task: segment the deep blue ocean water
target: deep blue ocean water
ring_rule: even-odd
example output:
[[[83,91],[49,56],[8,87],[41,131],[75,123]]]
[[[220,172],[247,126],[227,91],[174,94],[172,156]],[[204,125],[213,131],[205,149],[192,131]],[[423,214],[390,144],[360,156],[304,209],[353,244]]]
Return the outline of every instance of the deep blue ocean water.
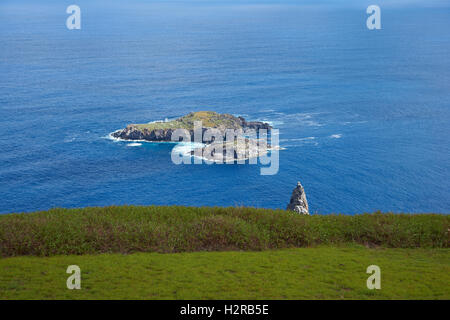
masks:
[[[402,212],[450,212],[450,3],[434,1],[380,1],[382,30],[369,31],[366,27],[368,1],[163,1],[44,1],[2,0],[0,6],[0,213],[32,211],[58,207],[73,207],[129,204],[150,205],[231,206],[240,205],[273,208],[285,208],[298,179],[304,185],[312,213],[326,214],[334,212],[353,213],[376,210]],[[211,110],[245,116],[248,120],[271,120],[280,131],[280,169],[277,175],[261,176],[259,165],[174,165],[170,158],[171,144],[144,144],[134,147],[107,139],[109,133],[126,125],[176,117],[198,110]],[[65,25],[66,7],[74,2],[81,7],[82,30],[68,30]]]

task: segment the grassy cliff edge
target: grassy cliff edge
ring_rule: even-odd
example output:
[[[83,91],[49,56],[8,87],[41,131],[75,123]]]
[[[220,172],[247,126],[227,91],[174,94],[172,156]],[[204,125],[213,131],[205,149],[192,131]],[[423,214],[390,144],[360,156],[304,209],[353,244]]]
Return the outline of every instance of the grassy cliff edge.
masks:
[[[449,238],[450,216],[440,214],[405,214],[379,213],[351,215],[318,215],[306,216],[287,211],[234,207],[119,206],[115,207],[94,207],[78,209],[60,209],[31,213],[0,215],[0,284],[0,299],[449,299],[450,261]],[[369,290],[366,285],[366,267],[374,264],[381,268],[381,290]],[[66,286],[67,275],[66,270],[69,265],[78,265],[81,271],[81,290],[68,290]]]
[[[94,207],[78,209],[56,209],[33,213],[0,215],[0,256],[5,257],[28,255],[44,256],[74,254],[153,252],[168,253],[202,251],[220,251],[239,250],[252,251],[325,245],[359,244],[369,247],[410,248],[449,248],[450,215],[441,214],[405,214],[379,213],[351,215],[324,215],[302,216],[289,211],[238,207],[227,207],[137,206],[113,206],[111,207]]]

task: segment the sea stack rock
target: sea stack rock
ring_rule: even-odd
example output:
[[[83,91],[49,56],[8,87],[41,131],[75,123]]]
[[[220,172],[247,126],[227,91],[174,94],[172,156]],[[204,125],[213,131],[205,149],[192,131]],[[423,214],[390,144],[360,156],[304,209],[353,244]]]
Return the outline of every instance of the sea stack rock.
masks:
[[[290,201],[290,202],[287,207],[287,210],[294,211],[300,214],[309,215],[309,210],[305,192],[303,187],[300,182],[297,182],[297,186],[296,187],[293,191]]]

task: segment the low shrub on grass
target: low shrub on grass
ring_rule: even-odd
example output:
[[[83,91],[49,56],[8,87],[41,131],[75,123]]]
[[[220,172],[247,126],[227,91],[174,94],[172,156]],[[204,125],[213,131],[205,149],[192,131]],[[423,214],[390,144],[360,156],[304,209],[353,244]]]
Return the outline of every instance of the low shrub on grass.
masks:
[[[114,252],[126,253],[137,252],[181,252],[188,251],[257,250],[312,246],[324,244],[339,244],[354,243],[372,246],[412,248],[419,247],[449,247],[450,216],[441,214],[408,214],[378,213],[353,215],[319,215],[305,216],[282,210],[259,209],[242,207],[192,207],[170,206],[113,206],[76,209],[54,209],[42,212],[0,215],[0,256],[38,255],[43,256],[62,254],[84,254]]]

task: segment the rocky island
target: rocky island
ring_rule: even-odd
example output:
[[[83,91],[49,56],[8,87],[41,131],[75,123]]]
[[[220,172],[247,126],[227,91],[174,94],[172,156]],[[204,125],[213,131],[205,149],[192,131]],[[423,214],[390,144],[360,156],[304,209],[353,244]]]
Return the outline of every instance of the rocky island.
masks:
[[[238,117],[228,114],[221,114],[211,111],[200,111],[198,112],[192,112],[186,115],[171,121],[164,121],[152,122],[144,124],[130,124],[125,128],[114,132],[110,135],[116,139],[155,142],[186,142],[186,139],[180,140],[179,135],[180,128],[185,133],[182,138],[186,138],[191,142],[200,142],[201,146],[196,145],[185,155],[201,157],[205,160],[216,162],[244,161],[264,155],[269,151],[275,149],[264,139],[258,138],[259,129],[269,130],[273,128],[268,123],[256,121],[247,121],[242,117]],[[234,135],[230,138],[228,134],[231,129]],[[200,139],[195,137],[196,134],[201,134]],[[199,121],[202,125],[196,128]]]
[[[152,122],[144,124],[130,124],[125,128],[111,133],[112,137],[125,140],[143,140],[151,142],[168,142],[172,141],[172,133],[178,129],[184,129],[189,131],[193,142],[194,130],[194,121],[202,121],[203,131],[210,129],[217,129],[223,133],[228,129],[241,129],[245,131],[251,129],[258,131],[260,129],[269,129],[273,128],[268,123],[256,121],[247,121],[242,117],[238,117],[228,114],[221,114],[211,111],[201,111],[197,112],[192,112],[186,115],[171,121],[164,121]],[[203,140],[204,143],[210,143],[214,140]]]

